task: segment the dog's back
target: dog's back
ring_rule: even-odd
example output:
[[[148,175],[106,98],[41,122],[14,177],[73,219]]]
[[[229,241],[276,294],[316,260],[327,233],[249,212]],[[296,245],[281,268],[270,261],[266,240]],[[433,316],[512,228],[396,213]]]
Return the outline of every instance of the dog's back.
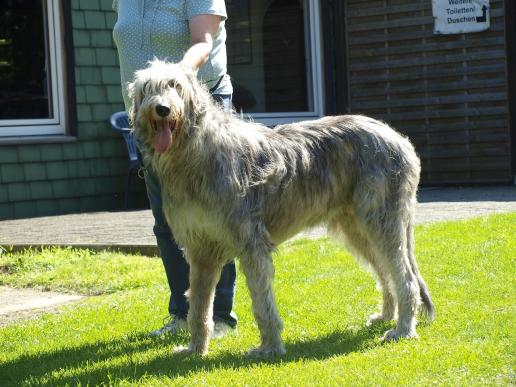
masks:
[[[306,228],[328,221],[332,214],[345,207],[365,205],[369,208],[383,206],[389,201],[414,200],[419,179],[420,166],[418,158],[410,141],[399,134],[382,122],[363,116],[350,115],[327,117],[317,120],[279,126],[262,134],[268,139],[261,142],[262,150],[255,153],[259,156],[249,165],[250,176],[259,177],[258,183],[248,191],[257,197],[268,197],[260,204],[266,224],[275,241],[279,242]],[[266,191],[255,195],[256,190]]]

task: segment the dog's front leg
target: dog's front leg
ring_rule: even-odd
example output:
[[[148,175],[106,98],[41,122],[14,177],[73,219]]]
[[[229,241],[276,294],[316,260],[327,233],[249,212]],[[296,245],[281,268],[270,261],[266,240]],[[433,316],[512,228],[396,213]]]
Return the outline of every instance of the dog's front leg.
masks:
[[[187,293],[187,297],[189,302],[189,310],[187,319],[191,336],[190,342],[188,348],[177,348],[175,352],[192,353],[203,355],[207,354],[210,340],[213,330],[213,304],[216,285],[220,278],[221,268],[218,264],[208,260],[198,260],[190,258],[190,274],[189,279],[190,283],[190,287]]]
[[[285,354],[285,348],[281,338],[281,333],[283,325],[277,309],[272,286],[272,282],[274,274],[274,269],[271,256],[267,255],[264,256],[254,256],[242,258],[241,263],[242,269],[246,277],[247,284],[251,295],[253,312],[260,331],[261,339],[261,343],[260,347],[252,349],[249,353],[250,356],[260,358],[268,358],[278,356]]]

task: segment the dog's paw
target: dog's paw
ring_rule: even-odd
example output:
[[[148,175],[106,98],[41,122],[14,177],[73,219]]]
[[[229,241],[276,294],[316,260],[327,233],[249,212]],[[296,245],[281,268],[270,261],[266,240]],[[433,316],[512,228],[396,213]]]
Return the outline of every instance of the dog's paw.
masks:
[[[372,326],[378,323],[385,322],[383,321],[387,321],[391,320],[383,316],[383,314],[379,313],[374,313],[376,314],[372,314],[368,319],[366,323],[366,326]]]
[[[192,348],[191,346],[185,347],[187,346],[179,346],[174,348],[173,353],[183,355],[194,355],[203,356],[207,355],[208,351],[206,350],[202,351],[198,348]]]
[[[190,348],[186,346],[178,346],[174,348],[173,351],[174,354],[186,355],[194,353],[190,350]]]
[[[398,331],[396,328],[386,331],[381,340],[385,342],[392,341],[396,341],[400,339],[405,339],[418,338],[417,332],[413,331]]]
[[[286,354],[286,351],[284,345],[273,347],[264,347],[252,348],[248,353],[248,357],[255,359],[270,359],[282,356]]]

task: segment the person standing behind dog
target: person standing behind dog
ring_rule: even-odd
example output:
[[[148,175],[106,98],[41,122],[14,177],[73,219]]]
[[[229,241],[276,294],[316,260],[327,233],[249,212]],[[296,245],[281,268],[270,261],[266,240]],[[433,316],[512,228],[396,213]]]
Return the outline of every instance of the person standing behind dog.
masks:
[[[118,17],[113,30],[113,38],[118,50],[124,103],[127,112],[130,104],[127,88],[127,83],[132,81],[136,71],[146,67],[149,61],[155,58],[176,63],[181,62],[198,72],[198,78],[207,85],[215,100],[219,101],[226,110],[230,110],[233,90],[230,78],[226,72],[227,59],[225,42],[226,34],[224,23],[227,17],[224,0],[113,0],[113,8]],[[150,333],[157,336],[169,333],[174,333],[187,328],[186,320],[188,309],[187,301],[184,295],[189,286],[189,267],[174,239],[163,215],[161,191],[158,179],[151,169],[146,167],[145,181],[151,209],[155,219],[154,231],[170,289],[169,316],[163,327]],[[214,336],[219,337],[235,328],[238,320],[232,310],[235,290],[236,272],[235,264],[233,260],[224,267],[220,280],[217,286],[214,304]]]

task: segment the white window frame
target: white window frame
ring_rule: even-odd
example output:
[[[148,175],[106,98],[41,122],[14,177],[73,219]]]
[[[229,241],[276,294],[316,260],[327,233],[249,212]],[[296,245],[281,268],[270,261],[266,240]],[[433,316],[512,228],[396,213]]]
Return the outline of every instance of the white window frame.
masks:
[[[18,119],[0,120],[0,138],[9,137],[41,136],[46,135],[62,135],[66,134],[65,125],[63,60],[63,52],[61,38],[61,8],[59,4],[59,0],[45,0],[47,16],[46,21],[49,49],[46,65],[51,67],[48,72],[51,78],[50,82],[53,110],[53,117],[46,119]]]
[[[308,87],[313,86],[313,110],[304,112],[249,113],[254,121],[270,126],[281,124],[320,118],[324,115],[324,79],[322,57],[323,59],[322,46],[322,36],[320,20],[320,1],[304,0],[304,7],[308,10],[309,20],[308,39],[305,43],[310,53],[310,63],[307,63],[307,69],[311,72],[312,78],[312,82],[308,82]]]

